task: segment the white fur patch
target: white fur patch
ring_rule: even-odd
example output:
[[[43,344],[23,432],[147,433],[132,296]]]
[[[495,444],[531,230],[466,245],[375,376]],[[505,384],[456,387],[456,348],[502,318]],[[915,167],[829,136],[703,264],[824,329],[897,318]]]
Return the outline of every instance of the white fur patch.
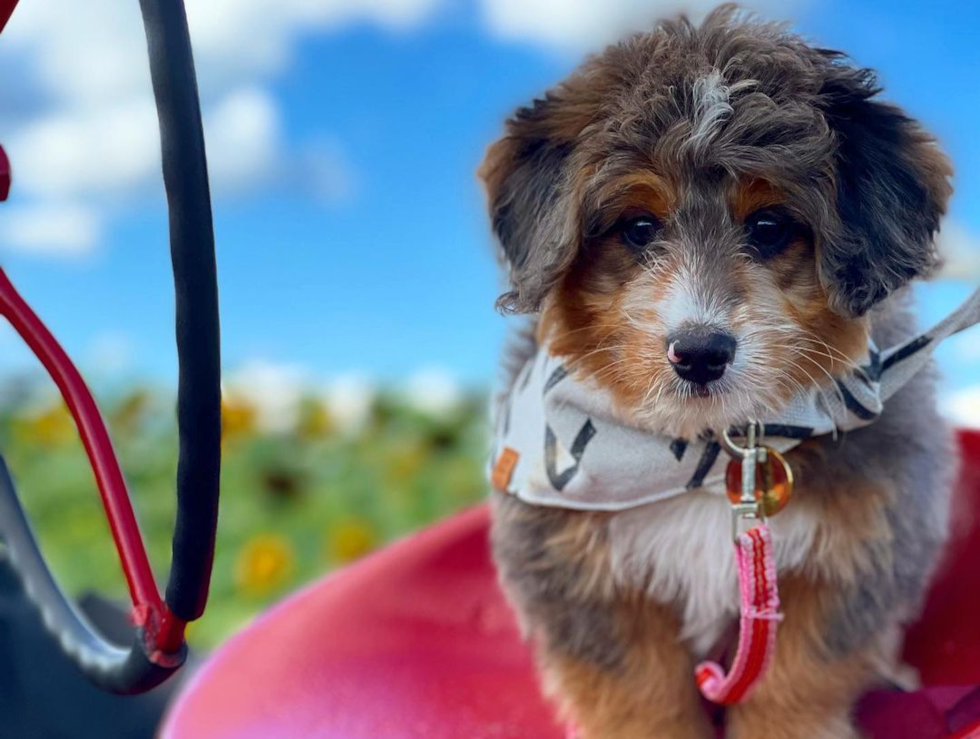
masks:
[[[703,272],[703,266],[698,263],[698,252],[686,254],[684,262],[672,280],[666,299],[657,306],[662,313],[668,332],[672,332],[687,324],[727,328],[730,322],[730,317],[720,297],[705,289],[700,276]]]
[[[694,127],[688,144],[697,151],[703,149],[725,121],[732,115],[733,109],[729,101],[730,91],[720,71],[716,69],[695,81],[692,92],[695,104]]]
[[[739,613],[738,585],[731,531],[731,506],[723,495],[692,491],[684,496],[615,514],[609,524],[613,573],[619,583],[630,588],[645,588],[652,600],[676,606],[682,621],[682,638],[687,641],[696,657],[703,658]],[[771,520],[777,569],[784,570],[800,566],[812,550],[816,525],[809,513],[791,506]]]

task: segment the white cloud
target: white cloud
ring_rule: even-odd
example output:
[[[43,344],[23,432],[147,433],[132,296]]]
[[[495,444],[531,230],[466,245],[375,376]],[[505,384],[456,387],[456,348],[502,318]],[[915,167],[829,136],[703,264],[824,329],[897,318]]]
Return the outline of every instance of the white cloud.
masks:
[[[429,16],[440,5],[440,0],[190,0],[187,4],[187,13],[205,88],[216,81],[243,76],[250,77],[257,73],[267,75],[281,71],[290,59],[292,47],[299,36],[330,30],[354,22],[370,22],[394,29],[408,28]]]
[[[450,413],[459,407],[463,399],[463,390],[457,378],[448,370],[433,367],[421,369],[409,377],[403,389],[405,400],[418,411],[434,416],[441,416]]]
[[[4,32],[0,64],[17,72],[37,94],[32,102],[2,119],[16,128],[3,132],[14,174],[14,198],[22,203],[19,217],[9,205],[0,218],[0,246],[53,255],[81,253],[96,246],[101,234],[97,225],[110,220],[120,208],[161,190],[159,141],[139,4],[105,0],[32,0],[19,6]],[[348,198],[354,178],[339,143],[324,149],[314,141],[312,159],[286,142],[279,105],[267,84],[289,64],[293,47],[302,36],[322,33],[353,22],[372,23],[396,30],[408,28],[430,16],[442,0],[187,0],[187,11],[199,76],[214,196],[218,198],[273,187],[295,179],[313,188],[304,194],[327,200]],[[62,212],[49,225],[37,216]]]
[[[321,33],[355,22],[372,23],[394,29],[408,28],[430,16],[442,0],[187,0],[186,7],[200,81],[207,97],[215,87],[222,89],[280,73],[289,61],[292,49],[300,36]],[[4,44],[27,53],[37,80],[61,100],[73,100],[83,105],[147,91],[149,82],[144,38],[138,4],[107,0],[36,0],[20,5],[4,33]]]
[[[945,278],[965,280],[976,280],[980,275],[980,237],[960,222],[949,218],[942,225],[938,238],[938,246],[945,263],[938,276]]]
[[[948,418],[958,425],[974,428],[980,428],[980,385],[951,392],[944,396],[941,401],[941,408]]]
[[[151,95],[128,97],[97,106],[64,107],[32,121],[5,142],[11,160],[15,191],[39,198],[84,197],[88,198],[123,197],[135,187],[142,186],[159,172],[159,149],[156,112]]]
[[[102,232],[102,219],[97,210],[75,203],[52,200],[29,205],[5,204],[0,219],[0,243],[14,251],[62,257],[77,257],[87,253],[97,244]]]
[[[232,91],[206,115],[204,123],[206,134],[209,169],[213,191],[218,194],[240,192],[262,183],[277,166],[282,144],[280,114],[276,104],[271,95],[263,89],[255,86]]]
[[[231,376],[225,384],[225,393],[230,400],[240,399],[255,409],[257,426],[262,430],[276,433],[285,432],[295,427],[298,420],[302,398],[310,384],[309,372],[303,367],[296,364],[278,363],[266,360],[254,360],[247,363]]]
[[[356,432],[368,421],[377,393],[377,386],[366,374],[350,372],[325,380],[319,378],[307,367],[297,363],[288,363],[265,359],[252,359],[229,375],[224,384],[224,396],[232,402],[243,402],[255,411],[257,425],[260,430],[271,433],[284,433],[294,429],[299,421],[304,399],[312,399],[322,403],[336,427],[345,432]]]
[[[350,373],[339,376],[327,383],[321,393],[321,397],[329,413],[331,419],[341,431],[355,432],[362,427],[370,417],[371,410],[377,394],[377,387],[367,376],[357,373]]]
[[[629,32],[648,29],[655,20],[683,11],[694,19],[699,19],[719,4],[716,0],[607,0],[600,2],[593,0],[481,0],[483,14],[490,30],[502,38],[533,42],[549,46],[573,50],[598,48]],[[809,0],[750,0],[741,4],[747,8],[778,19],[784,19]]]
[[[295,429],[300,418],[304,401],[315,400],[322,403],[336,427],[343,432],[356,432],[368,421],[378,393],[378,384],[367,375],[353,371],[326,378],[319,376],[308,367],[301,364],[264,359],[251,359],[226,376],[222,391],[227,401],[243,403],[254,410],[258,429],[270,433],[285,433]],[[455,374],[445,368],[421,368],[398,387],[400,399],[418,412],[437,418],[455,412],[465,400],[465,391]]]
[[[81,3],[70,0],[38,0],[19,4],[3,34],[5,46],[26,56],[28,68],[22,71],[30,76],[59,103],[68,106],[91,106],[143,93],[150,86],[138,3],[120,3],[116,0],[87,0]]]

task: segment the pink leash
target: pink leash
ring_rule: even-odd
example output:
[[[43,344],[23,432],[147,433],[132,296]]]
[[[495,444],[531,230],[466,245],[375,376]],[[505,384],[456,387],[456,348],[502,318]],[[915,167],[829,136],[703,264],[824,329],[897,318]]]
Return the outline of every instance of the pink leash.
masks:
[[[733,508],[733,531],[740,592],[740,630],[736,654],[727,675],[721,665],[710,661],[700,663],[695,669],[695,679],[702,695],[711,702],[726,706],[743,701],[764,676],[775,652],[778,624],[782,620],[771,532],[765,517],[779,512],[788,500],[793,488],[792,472],[782,455],[770,448],[757,445],[764,427],[752,422],[746,429],[746,447],[740,447],[733,443],[727,432],[722,435],[723,446],[733,457],[726,474],[726,485]],[[567,730],[567,739],[583,739],[580,729],[572,723]],[[743,533],[738,529],[749,522],[756,522]]]
[[[702,662],[695,670],[696,681],[704,697],[717,704],[730,705],[744,699],[764,675],[771,661],[775,648],[778,623],[782,618],[779,612],[779,598],[770,529],[765,522],[739,535],[735,545],[741,596],[740,632],[737,650],[732,666],[727,675],[721,666],[713,662]]]

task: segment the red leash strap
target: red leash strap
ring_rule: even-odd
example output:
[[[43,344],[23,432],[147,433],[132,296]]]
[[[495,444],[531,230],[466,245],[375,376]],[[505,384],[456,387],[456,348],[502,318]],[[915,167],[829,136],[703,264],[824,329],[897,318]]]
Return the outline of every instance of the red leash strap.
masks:
[[[712,702],[723,705],[731,705],[744,699],[766,672],[775,649],[777,627],[780,620],[778,590],[771,535],[768,525],[763,523],[739,535],[735,546],[741,597],[740,633],[736,655],[727,676],[721,666],[713,662],[702,662],[695,670],[696,681],[703,695]]]
[[[56,339],[18,293],[4,272],[0,268],[0,310],[38,358],[58,387],[71,413],[89,458],[132,598],[134,622],[143,627],[157,650],[164,653],[172,653],[180,649],[186,624],[171,613],[159,594],[139,530],[123,476],[103,419],[90,392],[80,374]]]

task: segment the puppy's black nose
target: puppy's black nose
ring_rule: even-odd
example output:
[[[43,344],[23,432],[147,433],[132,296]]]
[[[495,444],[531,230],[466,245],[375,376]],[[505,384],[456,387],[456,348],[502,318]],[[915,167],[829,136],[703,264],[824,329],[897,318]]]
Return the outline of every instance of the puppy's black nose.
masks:
[[[677,333],[668,337],[668,358],[677,374],[683,379],[698,385],[705,385],[722,377],[728,365],[733,361],[737,345],[735,338],[726,333],[701,330],[690,330]]]

